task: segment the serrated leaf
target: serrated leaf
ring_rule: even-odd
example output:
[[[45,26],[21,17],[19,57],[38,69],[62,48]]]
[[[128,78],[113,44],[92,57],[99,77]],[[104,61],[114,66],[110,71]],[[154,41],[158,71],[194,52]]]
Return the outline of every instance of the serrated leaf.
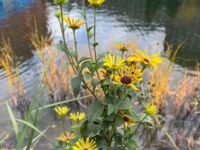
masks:
[[[74,96],[76,97],[80,92],[81,87],[82,77],[78,76],[74,77],[71,81],[71,86],[73,90]]]

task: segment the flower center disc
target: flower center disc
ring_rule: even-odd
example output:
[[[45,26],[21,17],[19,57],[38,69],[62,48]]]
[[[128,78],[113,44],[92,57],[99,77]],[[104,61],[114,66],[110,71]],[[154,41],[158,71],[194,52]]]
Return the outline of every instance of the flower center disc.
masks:
[[[122,82],[120,83],[126,84],[130,84],[132,80],[131,79],[131,78],[127,76],[123,76],[120,81]]]
[[[144,58],[144,62],[147,63],[149,63],[149,60],[146,58]]]
[[[123,120],[126,122],[130,121],[129,120],[129,118],[125,116],[124,118],[123,116]]]

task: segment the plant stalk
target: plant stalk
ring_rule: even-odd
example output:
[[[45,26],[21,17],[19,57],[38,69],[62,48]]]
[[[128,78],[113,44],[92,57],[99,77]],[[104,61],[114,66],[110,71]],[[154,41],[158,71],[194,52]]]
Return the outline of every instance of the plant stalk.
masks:
[[[90,40],[88,28],[87,16],[86,11],[86,4],[85,0],[83,0],[83,16],[86,23],[85,22],[86,28],[87,38],[88,46],[89,54],[92,60],[93,60],[93,57],[90,44]]]

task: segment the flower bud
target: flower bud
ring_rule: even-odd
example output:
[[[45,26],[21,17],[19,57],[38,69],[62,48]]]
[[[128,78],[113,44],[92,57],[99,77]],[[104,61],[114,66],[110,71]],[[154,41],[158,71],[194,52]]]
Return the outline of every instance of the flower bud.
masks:
[[[54,15],[56,16],[54,17],[60,18],[61,16],[61,12],[60,11],[56,11]]]
[[[55,3],[59,5],[64,5],[69,1],[67,0],[55,0]]]

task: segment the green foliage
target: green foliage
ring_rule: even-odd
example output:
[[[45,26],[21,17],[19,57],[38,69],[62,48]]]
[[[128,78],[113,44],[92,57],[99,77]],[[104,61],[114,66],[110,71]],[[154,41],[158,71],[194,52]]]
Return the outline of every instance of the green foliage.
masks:
[[[82,77],[81,76],[77,76],[71,79],[71,86],[73,90],[74,96],[77,96],[80,92],[81,87]]]

